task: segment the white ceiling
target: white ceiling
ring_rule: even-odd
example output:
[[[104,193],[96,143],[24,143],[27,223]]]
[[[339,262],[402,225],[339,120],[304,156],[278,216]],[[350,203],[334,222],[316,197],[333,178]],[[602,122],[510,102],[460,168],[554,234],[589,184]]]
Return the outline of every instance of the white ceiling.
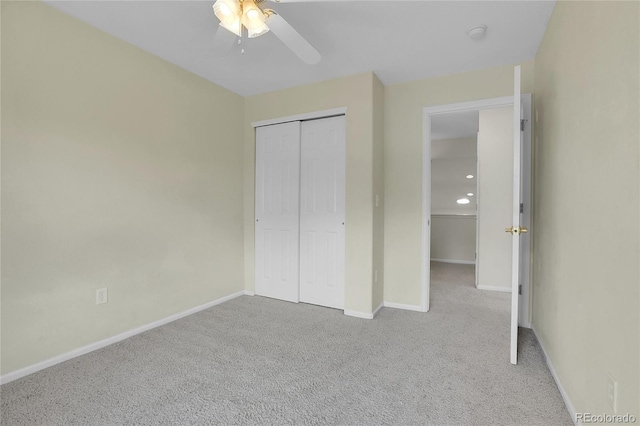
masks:
[[[431,116],[431,136],[433,140],[476,137],[479,130],[479,110],[470,111],[441,114]]]
[[[100,29],[239,94],[247,96],[373,70],[385,85],[531,60],[535,55],[555,3],[551,1],[327,1],[280,3],[267,2],[265,7],[274,9],[301,33],[323,56],[318,65],[305,65],[271,33],[245,42],[246,53],[242,56],[237,48],[225,57],[215,57],[212,42],[219,23],[212,13],[212,1],[45,1],[49,4]],[[466,30],[482,23],[488,26],[486,37],[480,41],[473,41],[466,36]]]

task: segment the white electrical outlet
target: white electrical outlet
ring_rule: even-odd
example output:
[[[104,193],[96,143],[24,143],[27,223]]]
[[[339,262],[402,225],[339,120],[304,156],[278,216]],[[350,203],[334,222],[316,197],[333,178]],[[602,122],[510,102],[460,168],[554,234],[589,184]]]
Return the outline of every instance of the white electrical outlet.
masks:
[[[609,373],[607,376],[607,398],[609,405],[613,411],[615,415],[617,412],[618,387],[618,383],[614,377]]]
[[[96,305],[101,304],[107,303],[108,301],[108,289],[106,288],[96,289]]]
[[[374,282],[377,282],[378,280],[378,272],[376,269],[374,272]]]

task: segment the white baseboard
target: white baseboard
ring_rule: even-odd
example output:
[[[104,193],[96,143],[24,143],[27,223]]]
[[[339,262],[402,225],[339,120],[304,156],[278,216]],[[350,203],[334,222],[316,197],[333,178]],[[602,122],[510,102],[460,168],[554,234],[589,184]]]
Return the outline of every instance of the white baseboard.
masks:
[[[480,290],[493,291],[502,292],[511,293],[511,288],[499,287],[491,286],[487,286],[479,285],[475,287]]]
[[[384,304],[384,302],[381,302],[378,307],[374,310],[372,314],[373,318],[375,318],[375,317],[379,311],[383,308]]]
[[[253,291],[246,290],[245,289],[244,294],[250,296],[255,296],[255,292]]]
[[[358,318],[367,319],[373,319],[374,315],[374,313],[368,313],[350,310],[345,309],[344,312],[345,315]]]
[[[383,307],[385,303],[381,303],[372,313],[367,313],[363,312],[344,309],[344,315],[345,315],[358,318],[367,319],[373,319],[377,314]]]
[[[564,401],[566,407],[569,413],[574,424],[579,425],[581,424],[581,422],[577,422],[577,418],[575,409],[569,398],[569,397],[561,383],[559,378],[546,350],[535,329],[535,326],[532,326],[531,328],[541,348],[548,367]]]
[[[475,265],[475,260],[473,261],[462,260],[444,259],[439,259],[431,258],[430,260],[432,261],[445,263],[458,264],[462,264]]]
[[[40,362],[0,376],[0,384],[5,384],[49,367],[77,357],[105,347],[133,336],[193,314],[241,296],[245,295],[245,290],[235,293],[187,310],[153,322],[137,328],[124,332],[108,338],[73,350]]]
[[[421,312],[425,312],[423,308],[419,305],[410,305],[391,302],[384,301],[384,307],[414,311]]]

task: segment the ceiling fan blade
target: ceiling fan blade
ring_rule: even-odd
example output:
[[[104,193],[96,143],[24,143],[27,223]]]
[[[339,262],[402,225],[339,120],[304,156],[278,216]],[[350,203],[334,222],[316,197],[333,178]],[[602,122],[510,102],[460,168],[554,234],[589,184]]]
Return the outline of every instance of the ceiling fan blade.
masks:
[[[273,13],[267,18],[266,23],[270,30],[290,49],[304,62],[311,65],[316,64],[320,61],[321,57],[320,53],[306,40],[286,21],[279,15],[274,13]]]
[[[224,56],[228,55],[231,51],[236,41],[237,37],[235,34],[219,25],[213,40],[213,51],[214,55],[219,56]]]

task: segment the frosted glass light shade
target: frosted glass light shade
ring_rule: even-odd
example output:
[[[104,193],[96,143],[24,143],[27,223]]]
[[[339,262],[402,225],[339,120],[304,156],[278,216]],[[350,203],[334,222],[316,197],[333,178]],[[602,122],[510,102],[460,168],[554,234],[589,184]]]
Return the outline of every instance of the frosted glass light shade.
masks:
[[[215,15],[225,27],[233,25],[236,20],[239,20],[240,5],[237,0],[217,0],[213,7],[214,13]]]
[[[269,32],[269,28],[264,22],[262,26],[255,29],[248,29],[248,38],[253,38],[258,37]]]
[[[244,0],[243,4],[242,19],[242,24],[249,30],[254,32],[263,29],[266,18],[264,14],[257,6],[253,0]]]
[[[241,29],[241,23],[239,18],[238,18],[233,22],[232,22],[228,25],[224,23],[220,22],[220,26],[233,33],[237,36],[240,37],[242,36]]]

